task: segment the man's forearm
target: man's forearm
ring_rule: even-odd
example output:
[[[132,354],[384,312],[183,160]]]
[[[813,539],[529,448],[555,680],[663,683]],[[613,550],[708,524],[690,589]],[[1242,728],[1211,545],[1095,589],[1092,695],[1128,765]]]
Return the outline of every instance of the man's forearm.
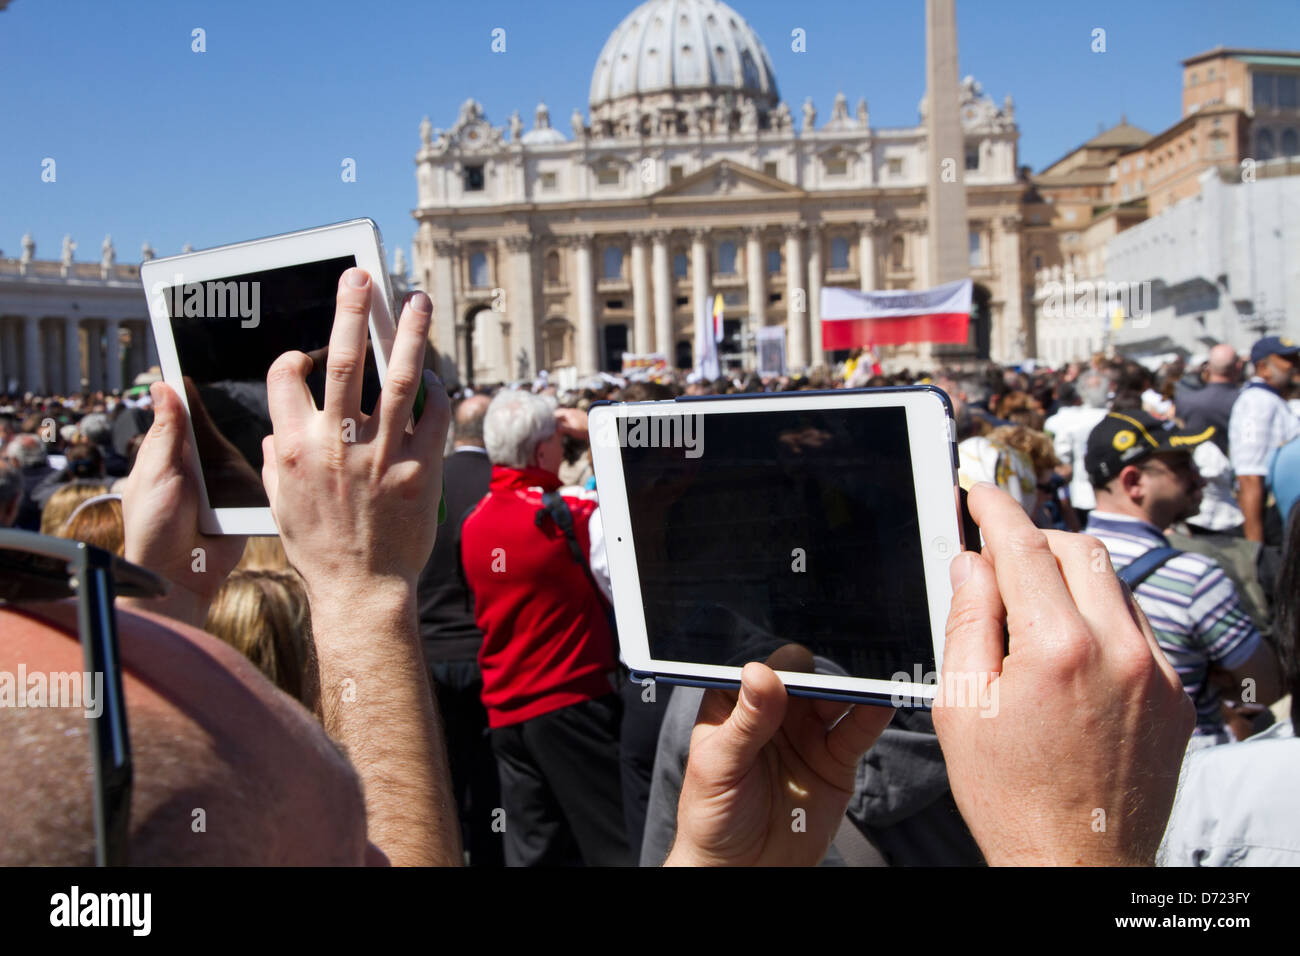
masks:
[[[441,723],[432,695],[419,642],[414,591],[403,586],[371,591],[356,599],[338,593],[310,602],[318,657],[325,728],[345,748],[363,783],[370,839],[397,865],[461,865],[462,857],[459,828]]]
[[[1244,534],[1247,539],[1263,543],[1264,539],[1264,510],[1265,498],[1263,476],[1243,475],[1238,477],[1238,503],[1244,517]]]

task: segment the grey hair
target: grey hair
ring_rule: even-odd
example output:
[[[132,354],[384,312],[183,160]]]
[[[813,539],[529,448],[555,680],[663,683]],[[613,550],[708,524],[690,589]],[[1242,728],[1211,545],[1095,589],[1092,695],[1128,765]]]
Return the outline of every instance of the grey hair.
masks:
[[[17,466],[8,462],[0,461],[0,510],[6,509],[23,494],[24,485],[21,472]]]
[[[47,463],[48,458],[44,444],[38,436],[30,434],[20,434],[12,439],[6,448],[6,457],[21,468],[26,468]]]
[[[1107,408],[1109,400],[1110,383],[1106,376],[1099,372],[1093,371],[1085,374],[1079,378],[1076,384],[1077,390],[1085,405],[1091,408]]]
[[[91,413],[82,418],[78,426],[82,434],[91,442],[98,445],[107,445],[112,439],[112,427],[107,416],[101,413]]]
[[[484,440],[489,457],[493,464],[516,468],[529,467],[538,446],[551,437],[557,429],[555,414],[556,404],[551,396],[536,395],[528,391],[506,389],[497,393],[492,400],[484,421]]]

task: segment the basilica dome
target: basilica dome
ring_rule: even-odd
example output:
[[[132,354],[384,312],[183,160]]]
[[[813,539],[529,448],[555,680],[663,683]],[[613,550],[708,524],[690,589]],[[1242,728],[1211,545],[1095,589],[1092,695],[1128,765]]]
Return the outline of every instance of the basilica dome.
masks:
[[[611,34],[597,60],[590,88],[589,101],[593,116],[606,115],[621,103],[664,103],[665,99],[679,100],[726,96],[736,100],[749,99],[762,111],[775,106],[779,97],[769,55],[756,33],[738,13],[718,0],[649,0],[632,11]]]

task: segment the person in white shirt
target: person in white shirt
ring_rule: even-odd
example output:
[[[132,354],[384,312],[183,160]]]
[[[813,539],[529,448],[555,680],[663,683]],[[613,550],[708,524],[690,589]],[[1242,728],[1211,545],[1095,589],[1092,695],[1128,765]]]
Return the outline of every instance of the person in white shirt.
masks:
[[[1277,448],[1300,436],[1300,423],[1287,404],[1285,395],[1300,364],[1300,346],[1288,339],[1271,336],[1258,340],[1251,352],[1251,360],[1255,366],[1255,375],[1242,391],[1232,409],[1229,426],[1229,448],[1231,463],[1238,480],[1238,503],[1243,514],[1245,537],[1263,543],[1267,493],[1265,485],[1270,457]]]
[[[1276,592],[1279,598],[1275,636],[1282,664],[1283,680],[1291,695],[1290,720],[1283,720],[1241,743],[1189,753],[1183,767],[1176,800],[1156,861],[1160,866],[1300,866],[1300,819],[1295,812],[1295,794],[1300,791],[1300,741],[1295,732],[1300,720],[1300,662],[1297,658],[1297,645],[1300,640],[1300,520],[1292,519]]]
[[[1094,491],[1083,466],[1088,436],[1106,415],[1111,383],[1101,372],[1090,371],[1079,378],[1074,385],[1083,404],[1063,406],[1045,422],[1044,429],[1053,436],[1055,453],[1060,461],[1071,468],[1069,491],[1071,503],[1082,519],[1086,518],[1086,512],[1096,507]]]

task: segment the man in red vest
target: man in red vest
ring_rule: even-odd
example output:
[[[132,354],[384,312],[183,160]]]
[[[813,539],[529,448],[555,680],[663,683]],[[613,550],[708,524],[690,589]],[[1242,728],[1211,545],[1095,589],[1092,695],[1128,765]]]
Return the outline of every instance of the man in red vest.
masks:
[[[484,439],[493,467],[489,493],[461,525],[461,559],[467,583],[474,596],[476,621],[485,638],[478,657],[505,812],[502,822],[506,865],[619,865],[631,863],[624,825],[619,769],[620,698],[612,681],[617,659],[605,603],[590,574],[590,555],[604,543],[589,530],[595,501],[555,495],[548,508],[542,497],[561,488],[557,470],[563,459],[562,433],[585,432],[585,425],[568,409],[557,413],[553,400],[525,391],[503,390],[493,399],[484,424]],[[565,507],[572,520],[572,541],[563,529]]]

